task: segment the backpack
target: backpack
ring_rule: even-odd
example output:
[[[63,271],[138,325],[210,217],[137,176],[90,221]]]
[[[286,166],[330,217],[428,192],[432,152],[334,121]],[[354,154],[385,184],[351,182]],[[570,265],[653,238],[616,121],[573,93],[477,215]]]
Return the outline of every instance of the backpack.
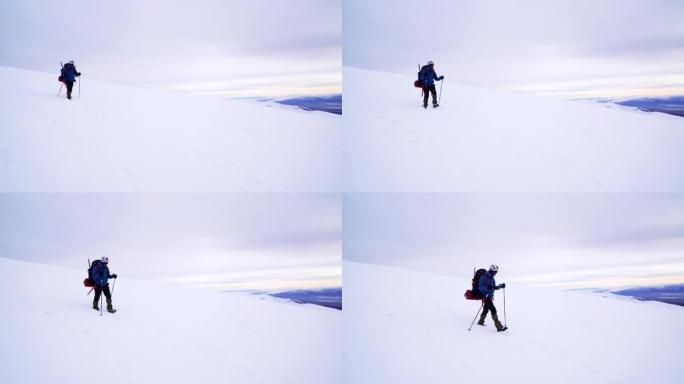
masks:
[[[93,276],[93,272],[97,266],[98,270],[100,269],[101,260],[94,260],[91,264],[89,261],[88,276],[84,281],[84,285],[87,287],[94,287],[95,283],[92,277]]]
[[[474,276],[472,280],[472,289],[466,291],[465,296],[467,300],[480,300],[484,298],[484,295],[480,292],[479,287],[479,281],[484,274],[486,273],[486,269],[479,269],[475,271]]]
[[[418,88],[423,88],[424,84],[424,83],[422,79],[422,73],[425,71],[426,67],[424,66],[422,67],[421,67],[418,73],[418,78],[415,82],[414,80],[414,86]]]
[[[66,63],[68,64],[63,64],[60,72],[60,76],[58,77],[58,81],[63,83],[66,79],[69,72],[74,72],[72,73],[76,74],[76,68],[74,64]]]

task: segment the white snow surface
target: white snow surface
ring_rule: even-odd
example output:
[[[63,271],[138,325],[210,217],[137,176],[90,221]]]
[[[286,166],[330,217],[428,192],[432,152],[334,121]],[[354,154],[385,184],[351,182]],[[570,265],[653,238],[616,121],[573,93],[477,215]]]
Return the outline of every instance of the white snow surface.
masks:
[[[49,383],[235,383],[341,383],[341,312],[319,306],[290,303],[248,294],[235,294],[140,282],[121,276],[114,287],[113,304],[119,310],[114,314],[104,312],[103,316],[91,308],[93,295],[86,296],[87,289],[82,284],[86,272],[58,267],[0,258],[0,382],[7,384]]]
[[[344,66],[344,168],[345,190],[352,192],[684,192],[684,173],[680,170],[684,160],[684,119],[675,116],[616,108],[596,103],[561,100],[457,85],[456,74],[437,72],[445,77],[440,108],[423,110],[420,89],[413,87],[414,76],[392,74]]]
[[[344,285],[345,382],[358,383],[599,383],[681,383],[684,367],[681,363],[681,346],[684,339],[684,308],[663,303],[639,301],[608,294],[533,288],[507,283],[506,307],[509,330],[497,334],[489,314],[484,327],[475,324],[471,332],[467,330],[481,302],[464,300],[463,294],[470,285],[470,278],[457,278],[396,268],[344,261]],[[503,290],[497,290],[494,301],[502,321],[504,317]],[[506,277],[503,270],[496,283],[505,283]]]
[[[74,100],[65,99],[65,90],[57,97],[59,86],[56,75],[5,67],[0,67],[0,191],[11,192],[334,192],[341,190],[341,118],[331,114],[294,112],[243,102],[122,86],[90,80],[85,67],[80,99],[77,82],[74,86]]]

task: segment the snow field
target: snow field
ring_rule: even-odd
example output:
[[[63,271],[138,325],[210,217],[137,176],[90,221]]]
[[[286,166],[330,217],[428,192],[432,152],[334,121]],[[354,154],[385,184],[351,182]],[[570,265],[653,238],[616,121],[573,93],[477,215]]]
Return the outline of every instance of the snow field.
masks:
[[[341,120],[338,116],[321,112],[301,113],[244,102],[127,87],[90,80],[84,67],[81,99],[75,84],[74,100],[56,96],[59,87],[55,75],[0,66],[0,191],[13,192],[339,192],[341,187]]]
[[[684,192],[684,175],[680,169],[684,159],[684,119],[675,116],[609,107],[595,103],[559,100],[456,85],[453,74],[437,72],[446,75],[440,108],[423,110],[420,89],[413,87],[413,77],[345,67],[344,71],[344,171],[345,189],[349,192],[666,192]]]
[[[498,334],[489,315],[485,327],[474,325],[472,331],[466,331],[479,307],[479,301],[466,301],[462,294],[469,288],[471,276],[459,278],[344,261],[344,322],[345,364],[346,383],[434,383],[449,382],[468,383],[497,382],[520,383],[679,383],[684,374],[679,351],[684,333],[684,308],[661,303],[636,301],[612,295],[528,287],[507,283],[506,306],[509,330]],[[494,301],[503,322],[503,291],[498,289]],[[505,270],[497,278],[497,283],[506,282]]]
[[[122,275],[114,287],[113,303],[118,313],[101,315],[91,308],[93,295],[86,296],[87,289],[81,284],[87,272],[0,258],[0,356],[0,382],[5,383],[133,383],[150,382],[173,383],[341,383],[341,315],[339,311],[316,306],[284,302],[252,295],[223,293],[131,280]],[[116,273],[116,265],[111,265],[112,272]]]

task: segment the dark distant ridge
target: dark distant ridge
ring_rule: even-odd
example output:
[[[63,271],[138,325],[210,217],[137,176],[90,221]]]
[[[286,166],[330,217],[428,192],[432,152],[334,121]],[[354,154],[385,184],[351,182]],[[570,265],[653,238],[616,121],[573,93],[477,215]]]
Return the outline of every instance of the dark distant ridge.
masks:
[[[309,110],[314,110],[327,112],[342,115],[342,97],[341,93],[336,95],[316,96],[307,96],[279,99],[272,100],[280,104],[287,105],[296,106],[302,109]]]
[[[313,304],[340,310],[342,309],[342,288],[325,288],[327,289],[307,290],[294,290],[277,292],[268,294],[274,297],[290,300],[299,303],[304,303]]]
[[[684,96],[673,96],[669,97],[642,98],[623,100],[619,100],[613,101],[617,104],[625,106],[632,107],[648,112],[658,112],[665,113],[681,117],[684,117]]]
[[[678,285],[669,285],[653,287],[637,287],[612,291],[614,293],[620,295],[633,297],[641,300],[656,301],[683,306],[684,306],[684,284],[680,284]]]

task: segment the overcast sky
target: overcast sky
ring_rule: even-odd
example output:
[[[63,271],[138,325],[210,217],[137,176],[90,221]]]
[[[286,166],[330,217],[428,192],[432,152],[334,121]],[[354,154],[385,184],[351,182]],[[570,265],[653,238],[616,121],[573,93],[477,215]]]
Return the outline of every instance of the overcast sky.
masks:
[[[238,194],[204,195],[46,194],[2,194],[0,201],[0,256],[83,269],[87,269],[87,260],[108,256],[112,272],[125,276],[211,287],[224,290],[339,287],[341,283],[341,201],[338,195]]]
[[[60,61],[74,60],[86,79],[96,79],[157,88],[165,88],[234,97],[341,93],[341,0],[288,0],[282,1],[260,0],[203,0],[191,1],[169,0],[122,0],[111,2],[99,2],[75,0],[2,0],[0,4],[0,36],[4,37],[0,49],[0,65],[58,73]]]
[[[580,97],[616,97],[684,94],[684,2],[679,0],[532,0],[510,1],[486,0],[428,0],[419,2],[404,0],[344,0],[343,13],[344,65],[415,75],[418,63],[435,60],[437,72],[446,76],[447,81],[571,98]]]
[[[472,275],[472,267],[487,267],[491,264],[499,264],[501,279],[574,288],[684,283],[684,195],[557,195],[377,194],[344,196],[343,220],[344,224],[343,257],[347,260],[404,267],[465,277]]]

